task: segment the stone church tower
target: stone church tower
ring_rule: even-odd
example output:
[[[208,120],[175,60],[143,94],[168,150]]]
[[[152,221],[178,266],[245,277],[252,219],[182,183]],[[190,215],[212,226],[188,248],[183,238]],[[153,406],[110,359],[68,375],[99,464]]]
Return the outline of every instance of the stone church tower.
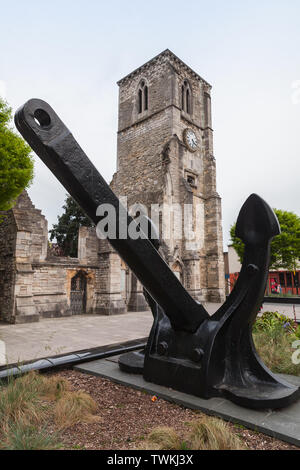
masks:
[[[221,217],[221,200],[216,190],[216,165],[213,153],[213,133],[211,119],[211,86],[170,51],[166,50],[119,81],[119,107],[117,169],[112,181],[111,186],[118,196],[127,196],[129,206],[137,202],[147,207],[150,216],[150,207],[155,203],[160,216],[159,230],[162,238],[161,253],[193,297],[200,301],[220,302],[224,300],[225,292],[223,251]],[[128,310],[142,310],[144,301],[141,287],[134,276],[129,287],[130,297],[128,304]],[[162,207],[175,207],[167,217]],[[193,236],[185,234],[187,224],[192,230]]]

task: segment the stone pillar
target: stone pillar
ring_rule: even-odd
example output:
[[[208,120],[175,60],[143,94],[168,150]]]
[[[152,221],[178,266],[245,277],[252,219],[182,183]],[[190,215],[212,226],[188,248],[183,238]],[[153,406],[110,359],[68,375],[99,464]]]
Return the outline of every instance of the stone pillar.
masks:
[[[192,297],[196,300],[201,302],[205,300],[201,287],[200,278],[200,259],[198,253],[189,253],[189,256],[186,255],[183,261],[184,265],[184,285]]]
[[[224,302],[225,298],[225,275],[223,250],[222,227],[221,199],[216,190],[216,162],[213,153],[213,131],[211,125],[211,103],[208,91],[205,95],[205,122],[206,126],[204,132],[204,146],[205,150],[204,159],[204,175],[205,209],[205,233],[206,257],[207,301],[216,302]]]
[[[126,312],[125,302],[121,290],[121,263],[119,255],[117,254],[109,244],[107,240],[99,240],[99,268],[96,279],[95,313],[105,315],[122,314]]]
[[[206,200],[206,248],[206,259],[207,281],[207,300],[213,302],[224,302],[225,298],[225,275],[223,251],[222,229],[221,224],[221,200],[218,195],[214,195]]]
[[[137,312],[148,311],[149,307],[145,299],[143,292],[143,288],[142,284],[141,284],[133,273],[131,273],[131,290],[128,304],[127,309],[132,312]]]

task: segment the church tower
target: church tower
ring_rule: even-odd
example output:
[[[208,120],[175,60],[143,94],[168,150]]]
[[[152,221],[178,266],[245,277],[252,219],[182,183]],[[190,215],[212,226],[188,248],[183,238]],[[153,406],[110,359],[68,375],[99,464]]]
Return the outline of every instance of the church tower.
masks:
[[[139,203],[147,207],[150,216],[151,205],[156,205],[162,242],[161,253],[169,265],[193,297],[200,301],[220,302],[224,300],[225,292],[221,208],[221,200],[216,190],[216,165],[213,153],[213,133],[211,119],[211,86],[170,51],[166,50],[119,81],[119,106],[117,168],[111,186],[119,197],[124,196],[128,197],[128,205]],[[141,310],[143,301],[141,287],[135,279],[136,289],[131,284],[132,299],[129,303],[129,310]],[[166,216],[165,208],[170,208]]]

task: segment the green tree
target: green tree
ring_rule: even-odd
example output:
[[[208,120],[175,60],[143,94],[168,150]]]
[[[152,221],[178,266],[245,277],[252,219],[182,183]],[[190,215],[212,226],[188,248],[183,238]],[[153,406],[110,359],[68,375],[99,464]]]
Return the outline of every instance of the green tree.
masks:
[[[0,98],[0,210],[4,211],[9,209],[13,206],[16,199],[24,189],[29,186],[33,178],[33,161],[30,147],[25,143],[23,139],[14,132],[11,124],[12,118],[12,110],[5,101]]]
[[[296,269],[300,259],[300,217],[292,212],[285,211],[274,209],[274,211],[279,221],[281,229],[281,234],[274,237],[271,243],[271,256],[270,269],[284,269],[292,271]],[[243,261],[244,247],[244,243],[235,234],[236,224],[233,224],[230,229],[232,245],[237,253],[241,262]]]
[[[50,241],[56,239],[58,246],[62,249],[64,256],[77,257],[78,249],[78,231],[81,226],[85,226],[90,227],[94,226],[93,222],[89,219],[71,196],[67,194],[63,207],[64,211],[62,215],[58,217],[58,223],[53,225],[53,227],[50,231]]]

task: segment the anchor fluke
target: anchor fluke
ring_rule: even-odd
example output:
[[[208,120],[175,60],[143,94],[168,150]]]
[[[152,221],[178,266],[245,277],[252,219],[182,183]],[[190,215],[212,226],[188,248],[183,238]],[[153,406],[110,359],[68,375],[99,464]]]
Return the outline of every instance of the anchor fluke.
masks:
[[[280,226],[277,218],[274,212],[268,204],[259,196],[253,193],[247,199],[240,210],[236,225],[236,236],[240,238],[244,243],[253,244],[258,244],[269,241],[273,237],[280,234]]]

